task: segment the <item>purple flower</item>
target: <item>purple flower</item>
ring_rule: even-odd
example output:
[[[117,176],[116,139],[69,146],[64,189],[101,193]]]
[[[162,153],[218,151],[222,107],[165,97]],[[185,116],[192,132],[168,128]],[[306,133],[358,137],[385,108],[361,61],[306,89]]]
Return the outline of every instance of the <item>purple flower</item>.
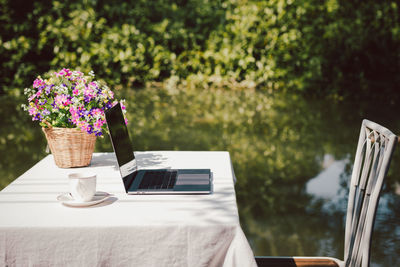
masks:
[[[87,126],[87,132],[90,134],[94,133],[93,132],[93,126],[89,124]]]
[[[33,121],[37,120],[41,121],[42,119],[42,115],[39,113],[37,113],[32,119]]]
[[[45,91],[46,95],[49,95],[51,91],[51,90],[54,85],[50,85],[52,86],[46,86]]]
[[[45,116],[50,115],[50,111],[46,109],[45,108],[42,112],[42,115]]]
[[[114,94],[106,85],[94,80],[94,74],[90,72],[89,76],[84,76],[83,72],[74,71],[64,68],[57,72],[51,73],[49,79],[43,80],[40,76],[33,82],[33,86],[24,92],[29,98],[29,106],[25,106],[33,120],[42,120],[50,116],[65,125],[75,126],[88,133],[98,136],[103,136],[102,130],[105,125],[104,111],[114,105],[117,101],[113,100]],[[124,112],[126,111],[123,106]]]
[[[91,101],[89,100],[93,99],[89,96],[84,96],[84,101],[87,103]]]

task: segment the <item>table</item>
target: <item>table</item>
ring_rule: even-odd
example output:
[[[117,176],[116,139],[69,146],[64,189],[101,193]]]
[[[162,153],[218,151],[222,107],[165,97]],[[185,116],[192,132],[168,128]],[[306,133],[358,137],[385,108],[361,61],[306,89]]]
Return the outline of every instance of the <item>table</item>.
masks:
[[[228,152],[203,152],[154,151],[150,152],[137,152],[136,157],[140,168],[210,168],[213,176],[213,194],[206,195],[127,195],[124,190],[114,153],[95,153],[90,166],[85,168],[62,169],[55,166],[52,154],[46,157],[0,192],[0,266],[197,266],[256,266],[253,253],[240,226],[234,186],[235,177]],[[73,208],[64,206],[56,200],[57,195],[68,191],[68,173],[89,169],[97,173],[97,190],[114,194],[109,200],[95,206],[83,208]]]

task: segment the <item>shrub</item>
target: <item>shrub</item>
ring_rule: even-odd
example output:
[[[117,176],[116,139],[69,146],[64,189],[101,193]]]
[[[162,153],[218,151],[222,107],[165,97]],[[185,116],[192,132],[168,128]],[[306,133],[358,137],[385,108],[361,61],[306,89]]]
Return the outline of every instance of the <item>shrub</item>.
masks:
[[[400,68],[400,20],[398,3],[392,0],[378,1],[368,0],[361,3],[341,0],[302,0],[296,1],[272,0],[266,1],[242,0],[205,1],[201,0],[161,1],[85,1],[37,1],[26,3],[21,0],[0,0],[0,21],[4,26],[1,31],[0,46],[1,78],[3,82],[1,93],[20,94],[19,88],[23,87],[39,73],[65,66],[87,72],[92,69],[112,86],[141,86],[146,83],[178,78],[178,82],[203,86],[256,88],[332,96],[338,99],[353,96],[359,99],[392,95],[391,101],[396,102],[399,98],[397,92],[400,76],[396,74]]]

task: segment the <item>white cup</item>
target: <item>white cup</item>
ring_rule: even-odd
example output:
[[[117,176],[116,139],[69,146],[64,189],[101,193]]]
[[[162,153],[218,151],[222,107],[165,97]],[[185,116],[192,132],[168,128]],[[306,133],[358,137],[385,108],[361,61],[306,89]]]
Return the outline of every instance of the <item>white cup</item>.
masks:
[[[92,172],[79,172],[77,173],[72,173],[68,175],[70,192],[73,198],[78,201],[83,202],[87,202],[91,200],[95,194],[96,192],[96,174]]]

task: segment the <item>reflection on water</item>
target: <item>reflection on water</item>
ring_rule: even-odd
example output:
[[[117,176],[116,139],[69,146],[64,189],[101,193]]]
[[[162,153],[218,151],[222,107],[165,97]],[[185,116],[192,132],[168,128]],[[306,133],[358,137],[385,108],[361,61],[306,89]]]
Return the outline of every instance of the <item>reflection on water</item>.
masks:
[[[295,95],[269,95],[257,91],[199,90],[188,89],[184,93],[173,88],[150,88],[139,91],[119,92],[128,102],[129,130],[136,150],[226,150],[230,152],[237,179],[236,189],[242,227],[256,255],[317,255],[343,258],[344,215],[347,205],[347,185],[355,152],[362,119],[367,118],[378,122],[399,133],[400,129],[399,121],[388,110],[386,114],[348,104],[337,105],[325,101],[307,100]],[[29,121],[29,116],[20,111],[15,99],[1,97],[0,114],[5,120],[0,131],[0,149],[1,155],[0,188],[5,186],[45,155],[44,151],[46,142],[38,125]],[[400,197],[394,193],[400,180],[399,149],[394,157],[378,212],[372,247],[372,264],[378,266],[399,266],[400,246]],[[107,137],[96,142],[96,151],[113,151],[110,141]]]
[[[306,185],[306,193],[313,195],[313,197],[328,201],[331,203],[339,201],[345,197],[347,193],[341,185],[340,182],[340,175],[342,174],[346,164],[350,164],[348,159],[339,160],[335,160],[333,156],[328,154],[324,156],[323,166],[323,170],[315,177],[309,180]]]

